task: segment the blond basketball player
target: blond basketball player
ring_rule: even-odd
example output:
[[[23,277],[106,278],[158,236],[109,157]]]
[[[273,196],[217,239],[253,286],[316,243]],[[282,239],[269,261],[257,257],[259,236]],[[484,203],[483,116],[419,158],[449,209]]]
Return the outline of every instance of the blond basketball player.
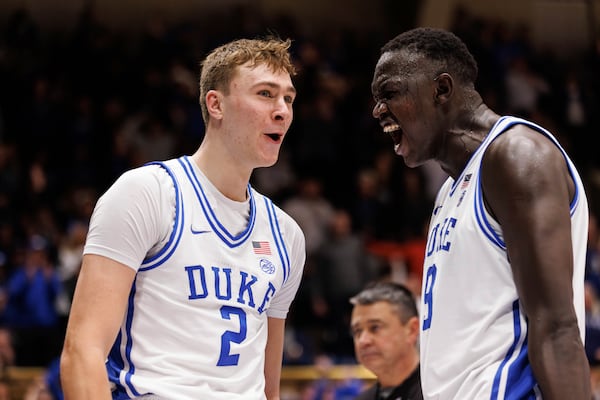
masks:
[[[285,317],[300,283],[305,256],[304,237],[296,222],[248,184],[254,168],[273,166],[292,120],[295,91],[291,78],[294,73],[288,50],[290,41],[243,39],[226,44],[212,51],[203,63],[200,81],[200,101],[206,126],[205,139],[193,155],[144,166],[124,173],[99,200],[93,213],[82,266],[71,311],[61,364],[61,378],[66,399],[133,399],[137,398],[191,400],[278,399]]]

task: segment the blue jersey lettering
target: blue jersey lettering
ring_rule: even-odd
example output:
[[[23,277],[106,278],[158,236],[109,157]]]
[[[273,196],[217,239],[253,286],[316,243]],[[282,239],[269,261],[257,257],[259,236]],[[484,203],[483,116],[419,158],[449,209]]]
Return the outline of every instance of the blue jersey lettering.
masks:
[[[261,314],[267,309],[269,303],[276,291],[276,289],[272,282],[267,281],[267,287],[262,290],[266,291],[262,297],[262,301],[258,309],[255,300],[255,296],[260,297],[259,291],[265,286],[260,284],[260,278],[254,275],[250,275],[244,271],[239,272],[239,280],[232,278],[232,268],[218,267],[215,266],[211,267],[212,274],[206,274],[206,269],[202,266],[185,266],[189,285],[189,289],[188,300],[199,300],[207,298],[211,294],[218,299],[223,301],[232,300],[232,293],[237,292],[236,302],[256,310]],[[207,284],[207,278],[212,277],[214,281]],[[210,293],[209,287],[214,287],[214,293]]]

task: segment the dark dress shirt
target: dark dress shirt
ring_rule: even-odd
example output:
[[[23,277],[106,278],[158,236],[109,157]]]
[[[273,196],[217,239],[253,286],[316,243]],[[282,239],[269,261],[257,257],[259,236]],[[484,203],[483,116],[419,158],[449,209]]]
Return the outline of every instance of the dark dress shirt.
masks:
[[[423,400],[423,396],[421,388],[420,371],[419,365],[417,366],[411,375],[403,382],[394,388],[390,394],[386,396],[382,393],[382,388],[378,382],[357,396],[354,400]]]

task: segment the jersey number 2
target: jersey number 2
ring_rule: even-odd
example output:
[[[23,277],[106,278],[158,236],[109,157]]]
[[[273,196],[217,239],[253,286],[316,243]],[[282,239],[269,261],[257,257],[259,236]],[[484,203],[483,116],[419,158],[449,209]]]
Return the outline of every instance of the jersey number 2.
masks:
[[[437,268],[435,264],[432,264],[427,270],[426,277],[425,290],[423,296],[423,301],[426,307],[427,314],[424,316],[422,330],[424,331],[430,328],[432,319],[433,303],[433,288],[437,272]]]
[[[238,315],[240,329],[237,332],[228,330],[223,333],[221,337],[221,347],[219,359],[216,366],[228,366],[237,365],[239,360],[239,354],[230,354],[231,347],[231,343],[241,344],[245,339],[247,334],[246,315],[242,309],[230,306],[222,306],[220,310],[222,319],[231,320],[231,315]]]

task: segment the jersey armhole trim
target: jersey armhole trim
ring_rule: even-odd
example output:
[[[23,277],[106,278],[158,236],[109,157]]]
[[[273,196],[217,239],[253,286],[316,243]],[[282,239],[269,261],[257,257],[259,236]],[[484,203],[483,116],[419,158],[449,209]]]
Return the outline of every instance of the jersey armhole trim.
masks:
[[[164,162],[152,162],[145,165],[158,165],[164,169],[172,179],[175,191],[175,217],[171,233],[168,241],[162,249],[155,255],[144,260],[141,267],[140,266],[139,271],[145,271],[157,267],[169,259],[175,250],[182,236],[184,219],[184,207],[182,199],[181,189],[173,172]]]
[[[278,220],[276,215],[275,208],[272,202],[266,197],[264,197],[264,200],[268,215],[272,233],[282,264],[283,270],[283,283],[285,283],[289,276],[291,267],[290,264],[289,255],[283,239]]]

